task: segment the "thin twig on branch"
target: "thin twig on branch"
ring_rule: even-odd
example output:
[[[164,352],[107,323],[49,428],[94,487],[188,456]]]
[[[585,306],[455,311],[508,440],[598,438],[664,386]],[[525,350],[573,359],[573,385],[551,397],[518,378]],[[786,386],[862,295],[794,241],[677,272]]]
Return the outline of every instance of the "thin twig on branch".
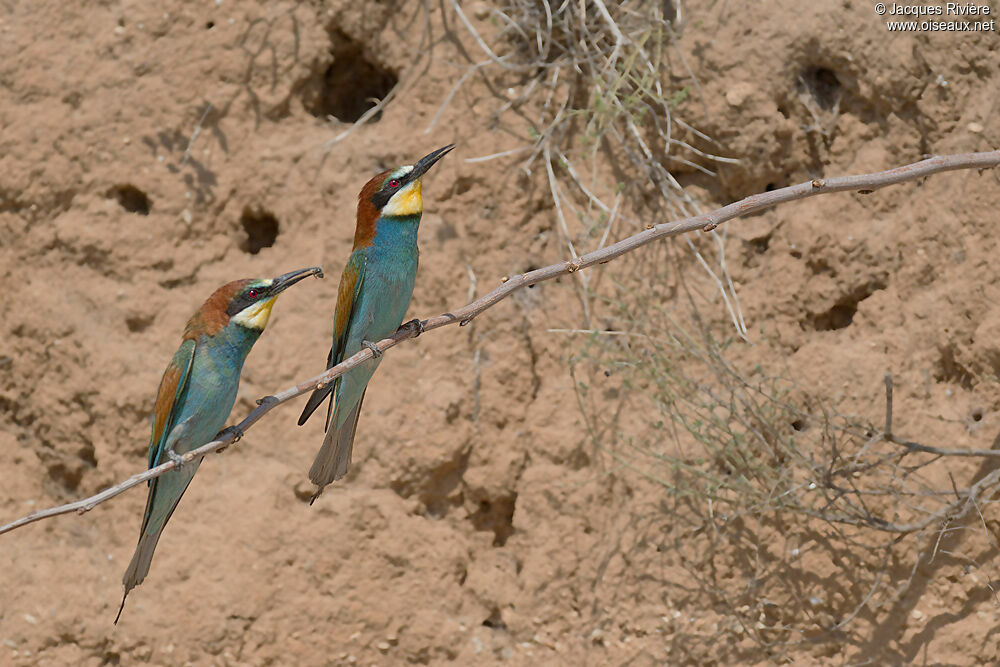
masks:
[[[907,534],[922,531],[937,523],[960,521],[977,508],[978,501],[1000,483],[1000,468],[985,476],[966,490],[954,488],[955,500],[929,514],[923,519],[909,523],[900,523],[887,521],[866,511],[863,516],[852,516],[822,512],[806,512],[811,516],[830,522],[862,527],[872,527],[885,532],[901,534]],[[866,445],[865,449],[880,440],[902,447],[910,451],[934,454],[941,457],[968,457],[987,458],[1000,456],[1000,449],[978,450],[934,447],[900,439],[892,431],[893,409],[893,377],[888,372],[885,376],[886,403],[885,426],[883,431],[874,435]],[[829,488],[837,488],[830,484]]]
[[[1000,150],[986,152],[934,157],[890,170],[868,174],[827,179],[819,179],[754,195],[711,212],[677,221],[658,224],[618,242],[575,258],[521,274],[504,278],[501,285],[486,295],[458,309],[422,321],[424,332],[457,323],[463,326],[517,290],[598,264],[603,264],[654,241],[696,230],[709,231],[730,220],[751,214],[779,204],[821,194],[854,190],[866,194],[884,187],[943,172],[962,169],[991,168],[1000,165]],[[225,448],[237,440],[236,433],[243,433],[273,408],[319,386],[326,386],[336,378],[371,358],[374,351],[365,348],[345,361],[310,379],[258,401],[258,407],[225,436],[184,454],[179,458],[185,463]],[[177,467],[175,461],[169,461],[131,477],[88,498],[51,508],[40,510],[0,527],[0,534],[39,520],[72,512],[83,513],[133,487]],[[377,349],[384,351],[405,340],[419,335],[417,328],[404,326],[392,336],[377,342]],[[1000,475],[999,471],[977,483],[962,500],[966,503],[954,516],[960,517],[969,511],[968,502]],[[898,442],[900,445],[913,448],[911,443]],[[987,455],[984,451],[968,455]],[[934,450],[951,456],[955,453]]]

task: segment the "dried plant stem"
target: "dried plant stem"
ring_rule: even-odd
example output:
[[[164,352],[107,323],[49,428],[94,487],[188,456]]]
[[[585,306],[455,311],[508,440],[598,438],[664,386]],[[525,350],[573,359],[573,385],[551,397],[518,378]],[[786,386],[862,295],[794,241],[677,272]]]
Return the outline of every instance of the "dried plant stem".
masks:
[[[696,230],[710,230],[727,221],[783,203],[819,194],[854,190],[866,193],[888,186],[951,170],[992,168],[1000,165],[1000,150],[933,157],[916,163],[881,172],[813,181],[754,195],[714,211],[673,222],[661,223],[611,245],[575,258],[505,279],[501,285],[486,295],[454,311],[424,320],[422,329],[426,331],[457,323],[464,325],[517,290],[598,264],[603,264],[657,240]],[[258,401],[259,405],[241,422],[225,435],[183,455],[182,462],[189,462],[228,446],[273,408],[319,386],[323,386],[372,357],[373,352],[366,348],[341,363],[310,379]],[[59,506],[38,511],[0,527],[0,534],[39,520],[72,512],[83,513],[133,487],[175,468],[176,464],[171,461],[135,475],[91,497]],[[999,470],[981,480],[948,509],[951,519],[961,518],[975,506],[975,500],[1000,477]],[[377,342],[378,350],[384,351],[407,339],[419,336],[417,328],[404,326],[392,336]],[[893,527],[898,533],[923,529],[941,517],[933,516],[915,524]],[[958,450],[927,450],[922,450],[948,455],[994,456],[994,452],[962,452]],[[913,443],[896,442],[902,446],[913,448]]]
[[[209,114],[213,109],[212,103],[208,101],[205,102],[205,107],[190,137],[182,159],[179,165],[184,166],[189,161],[194,144],[198,137]]]
[[[924,530],[935,524],[946,521],[950,523],[964,518],[974,509],[978,509],[978,499],[995,489],[1000,480],[1000,470],[995,470],[965,490],[952,489],[957,499],[930,513],[922,520],[909,523],[888,522],[873,515],[865,509],[862,516],[841,516],[831,513],[812,514],[827,521],[849,525],[871,527],[888,533],[908,534]],[[893,407],[893,384],[892,375],[887,373],[885,377],[886,401],[885,426],[883,431],[874,435],[866,448],[880,439],[914,452],[930,453],[943,457],[972,457],[979,458],[1000,457],[1000,450],[959,449],[934,447],[900,439],[892,433]]]

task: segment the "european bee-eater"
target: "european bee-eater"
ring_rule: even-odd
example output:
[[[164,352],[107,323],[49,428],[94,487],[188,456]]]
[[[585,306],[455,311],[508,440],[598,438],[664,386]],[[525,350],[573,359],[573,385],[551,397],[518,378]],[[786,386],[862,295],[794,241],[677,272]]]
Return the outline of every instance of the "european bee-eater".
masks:
[[[418,264],[417,232],[423,209],[421,177],[455,145],[449,145],[431,153],[410,166],[403,166],[378,174],[365,185],[358,197],[357,222],[352,252],[341,277],[333,324],[333,341],[327,362],[329,369],[367,346],[375,352],[374,343],[394,333],[402,322],[411,300]],[[298,421],[301,426],[323,401],[335,391],[328,412],[324,442],[310,470],[310,479],[318,488],[311,502],[319,496],[325,486],[345,475],[350,461],[361,406],[367,386],[380,361],[381,352],[311,395]]]
[[[231,282],[216,290],[187,323],[182,342],[162,376],[151,419],[152,431],[147,459],[151,468],[171,460],[179,461],[180,455],[213,440],[224,426],[235,403],[241,372],[245,359],[265,327],[278,294],[308,276],[323,274],[319,266],[290,272],[273,279],[247,279]],[[199,458],[149,481],[148,495],[137,548],[123,578],[125,589],[121,607],[115,620],[117,624],[128,593],[145,579],[160,535],[201,463]]]

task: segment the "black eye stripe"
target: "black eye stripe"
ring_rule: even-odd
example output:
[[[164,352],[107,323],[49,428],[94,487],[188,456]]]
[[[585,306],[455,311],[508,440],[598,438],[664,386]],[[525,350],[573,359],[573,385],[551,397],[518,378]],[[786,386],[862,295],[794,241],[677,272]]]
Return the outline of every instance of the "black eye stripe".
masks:
[[[380,210],[386,205],[393,195],[400,191],[401,188],[409,183],[408,174],[397,177],[394,176],[387,179],[382,187],[372,196],[370,200],[375,207]],[[395,188],[389,184],[396,180],[398,184]]]
[[[245,291],[238,297],[232,301],[226,311],[228,316],[233,317],[248,306],[265,298],[267,290],[263,287],[254,287]],[[252,298],[248,295],[251,290],[256,290],[257,294],[256,298]]]
[[[379,211],[387,204],[393,193],[394,192],[379,190],[371,198],[372,203]]]

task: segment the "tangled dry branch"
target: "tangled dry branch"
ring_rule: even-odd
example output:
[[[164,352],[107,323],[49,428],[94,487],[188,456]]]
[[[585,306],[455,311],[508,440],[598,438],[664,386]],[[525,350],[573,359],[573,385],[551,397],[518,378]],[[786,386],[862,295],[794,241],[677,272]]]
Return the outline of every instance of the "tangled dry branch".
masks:
[[[520,146],[469,161],[483,161],[516,154],[525,156],[519,167],[528,173],[541,160],[555,210],[558,234],[569,258],[578,257],[575,219],[584,226],[605,225],[605,241],[616,219],[641,226],[618,210],[622,195],[644,198],[652,194],[666,216],[677,220],[702,213],[702,204],[675,179],[670,164],[714,176],[714,164],[736,164],[740,160],[719,155],[713,140],[686,121],[699,114],[700,83],[675,42],[683,30],[681,1],[607,3],[601,0],[555,3],[544,0],[504,0],[474,9],[474,23],[456,0],[449,0],[459,27],[469,34],[486,59],[469,65],[424,133],[431,131],[461,86],[471,75],[491,69],[502,102],[493,112],[494,122],[519,139]],[[736,291],[725,263],[725,235],[713,235],[714,253],[705,252],[689,238],[685,245],[717,288],[738,334],[746,340],[746,329]],[[643,177],[635,181],[614,183],[596,174],[601,154],[616,155]],[[588,274],[578,273],[585,324],[591,326],[591,286]],[[685,109],[678,109],[690,97]]]
[[[984,169],[1000,166],[1000,150],[985,152],[938,156],[886,171],[827,179],[819,179],[751,196],[711,212],[676,221],[650,225],[643,231],[613,244],[575,258],[521,274],[504,278],[501,285],[486,295],[458,309],[421,321],[425,331],[456,323],[464,325],[517,290],[599,264],[603,264],[657,240],[697,230],[711,231],[724,222],[760,211],[779,204],[825,193],[852,191],[867,194],[881,188],[943,172],[964,169]],[[274,407],[330,382],[373,356],[373,350],[364,349],[343,362],[308,380],[258,401],[258,407],[233,429],[225,431],[225,435],[183,455],[182,462],[188,462],[229,446]],[[0,527],[0,534],[43,519],[72,512],[83,513],[133,487],[173,469],[178,464],[170,461],[135,475],[88,498],[35,512]],[[404,325],[392,336],[377,342],[378,351],[384,351],[420,333],[417,327]],[[968,490],[968,495],[952,510],[966,512],[989,485],[988,477]],[[893,442],[891,423],[887,423],[885,437]],[[920,530],[922,525],[896,527]]]

